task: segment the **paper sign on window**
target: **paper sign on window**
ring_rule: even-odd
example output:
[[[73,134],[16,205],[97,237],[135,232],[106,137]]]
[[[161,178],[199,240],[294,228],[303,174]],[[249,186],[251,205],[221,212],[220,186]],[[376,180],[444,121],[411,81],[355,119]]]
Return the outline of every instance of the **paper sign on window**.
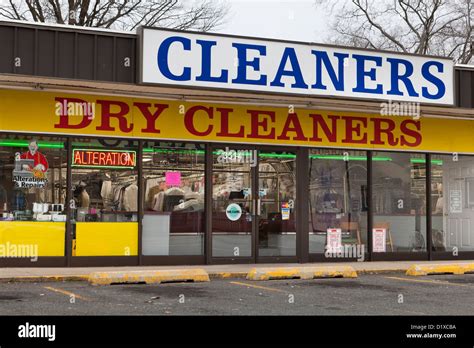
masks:
[[[462,194],[461,190],[450,190],[450,213],[462,213]]]
[[[49,165],[46,156],[39,151],[39,147],[37,141],[31,140],[28,146],[28,151],[21,153],[15,153],[15,161],[13,173],[13,179],[15,187],[20,188],[30,188],[34,187],[39,188],[44,188],[48,181],[46,177],[46,173],[49,169]]]
[[[165,175],[165,181],[168,187],[169,186],[180,186],[181,184],[181,172],[166,172]]]
[[[337,228],[333,229],[327,229],[327,244],[326,249],[328,253],[336,253],[341,251],[342,249],[342,233],[341,229]]]
[[[386,229],[384,228],[374,228],[372,233],[373,245],[373,252],[386,252]]]
[[[289,220],[290,218],[290,207],[288,202],[285,202],[281,204],[281,208],[282,220]]]

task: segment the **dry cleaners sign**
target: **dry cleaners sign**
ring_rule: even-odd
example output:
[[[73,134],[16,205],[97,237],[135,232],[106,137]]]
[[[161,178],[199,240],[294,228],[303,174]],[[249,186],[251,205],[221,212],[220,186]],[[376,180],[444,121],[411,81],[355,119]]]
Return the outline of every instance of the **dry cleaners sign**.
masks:
[[[296,94],[377,99],[439,104],[453,104],[453,61],[448,59],[317,45],[312,44],[269,41],[257,39],[142,28],[142,61],[141,82],[144,83],[239,90]]]

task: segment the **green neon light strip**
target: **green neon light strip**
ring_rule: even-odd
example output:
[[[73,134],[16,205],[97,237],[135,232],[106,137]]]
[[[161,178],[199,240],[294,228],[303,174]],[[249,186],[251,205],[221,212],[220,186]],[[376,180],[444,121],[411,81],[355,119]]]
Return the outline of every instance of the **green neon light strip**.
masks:
[[[368,157],[364,156],[350,156],[346,157],[341,155],[310,155],[311,160],[312,159],[324,159],[341,160],[362,161],[366,161]],[[375,161],[391,161],[393,160],[389,157],[373,157],[372,160]]]
[[[165,153],[190,154],[204,155],[206,150],[189,150],[167,149],[145,148],[143,150],[144,153]],[[11,140],[0,141],[0,146],[11,147],[28,147],[30,141],[13,139]],[[39,148],[49,148],[64,149],[64,143],[58,142],[38,141]],[[276,158],[296,158],[296,155],[292,154],[259,153],[259,157]],[[310,159],[328,159],[343,160],[346,158],[341,155],[310,155]],[[388,157],[373,157],[372,161],[392,161],[392,159]],[[349,156],[348,160],[359,160],[363,161],[367,159],[365,156]],[[135,160],[136,158],[136,151],[118,150],[104,150],[92,150],[94,151],[125,152],[131,152],[135,153]],[[425,163],[425,159],[417,158],[410,159],[411,163]],[[430,164],[437,165],[443,165],[443,160],[432,159]],[[114,167],[104,167],[94,166],[97,168],[116,168]],[[222,152],[212,152],[216,155],[218,155]],[[92,149],[73,149],[76,150],[90,150]],[[130,168],[128,167],[115,167],[118,168]],[[81,165],[72,165],[77,166]]]
[[[145,148],[143,152],[150,153],[166,153],[189,154],[195,154],[204,155],[206,151],[202,150],[189,150],[167,149],[161,149]],[[362,161],[367,161],[367,156],[350,156],[347,158],[342,155],[310,155],[310,159],[318,159],[341,160]],[[296,158],[296,154],[286,154],[264,153],[259,153],[259,157],[266,158],[287,158],[292,159]],[[392,161],[391,157],[373,157],[372,160],[375,161]],[[225,151],[214,151],[213,154],[215,155],[219,155]],[[244,153],[249,156],[251,154]]]
[[[143,153],[165,153],[190,154],[205,155],[205,150],[188,150],[166,149],[144,148]],[[30,141],[12,139],[11,140],[0,141],[0,146],[11,147],[28,147]],[[38,141],[39,148],[49,148],[64,149],[64,143],[60,142]],[[274,158],[296,158],[296,155],[292,154],[259,153],[259,157]],[[324,159],[343,160],[346,158],[341,155],[310,155],[310,159]],[[106,168],[128,168],[132,169],[135,167],[107,166],[85,166],[72,164],[72,166],[77,167]],[[136,151],[118,150],[107,150],[103,149],[99,150],[95,149],[73,149],[76,150],[88,150],[97,151],[120,152],[134,152],[136,160]],[[366,156],[349,156],[347,160],[362,161],[367,160]],[[373,157],[372,161],[392,161],[392,159],[388,157]],[[425,159],[417,158],[412,158],[410,162],[420,164],[426,163]],[[443,165],[443,160],[432,159],[430,164],[437,165]],[[212,152],[216,155],[218,155],[222,152]]]
[[[30,141],[20,140],[6,140],[4,141],[0,141],[0,146],[13,147],[28,147]],[[38,145],[39,149],[44,148],[54,148],[63,149],[65,145],[61,142],[56,142],[38,141]]]
[[[422,164],[426,163],[426,161],[425,159],[417,158],[413,158],[415,159],[411,159],[411,163],[418,163]],[[443,165],[443,161],[441,160],[432,159],[431,162],[431,164],[438,165]]]
[[[144,148],[143,151],[145,153],[170,153],[185,154],[189,155],[190,154],[198,154],[203,155],[205,154],[205,150],[189,150],[169,149],[160,149],[148,148]]]
[[[296,155],[292,154],[283,154],[265,153],[259,153],[259,157],[270,158],[296,158]]]
[[[189,155],[191,154],[204,155],[206,150],[192,150],[166,149],[144,148],[143,151],[145,153],[172,153]],[[274,158],[296,158],[296,155],[292,154],[285,154],[263,153],[259,153],[259,157]],[[310,159],[324,159],[343,160],[346,158],[341,155],[310,155]],[[360,161],[366,161],[368,157],[362,156],[349,156],[347,160]],[[391,157],[373,157],[372,160],[375,161],[392,161]],[[416,159],[411,159],[411,163],[425,163],[425,159],[418,159],[414,158]],[[431,163],[437,165],[442,165],[444,161],[440,160],[431,160]],[[220,155],[223,151],[214,151],[213,154],[216,155]],[[245,154],[249,155],[248,153]]]

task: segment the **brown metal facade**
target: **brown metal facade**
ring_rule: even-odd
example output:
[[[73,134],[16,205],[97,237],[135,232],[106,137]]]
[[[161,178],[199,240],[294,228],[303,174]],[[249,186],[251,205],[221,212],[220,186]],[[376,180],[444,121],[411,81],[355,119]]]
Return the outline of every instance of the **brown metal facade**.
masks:
[[[130,34],[107,33],[106,31],[78,30],[74,28],[66,28],[48,27],[4,22],[0,22],[0,46],[2,50],[0,57],[0,74],[15,74],[72,79],[102,81],[126,83],[136,83],[136,35]]]

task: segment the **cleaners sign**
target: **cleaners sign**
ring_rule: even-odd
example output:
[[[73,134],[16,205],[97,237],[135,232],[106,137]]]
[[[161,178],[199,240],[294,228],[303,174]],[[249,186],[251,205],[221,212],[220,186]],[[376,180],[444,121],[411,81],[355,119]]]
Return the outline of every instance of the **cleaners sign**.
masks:
[[[327,46],[304,43],[269,41],[257,39],[142,28],[142,65],[140,78],[142,83],[255,91],[294,94],[303,94],[311,96],[329,96],[377,99],[453,105],[453,61],[449,59]]]
[[[295,108],[291,114],[285,107],[253,106],[148,99],[32,91],[0,90],[0,100],[9,102],[0,104],[0,129],[4,132],[16,132],[42,134],[66,134],[79,136],[106,137],[126,139],[138,138],[156,140],[211,142],[230,144],[277,144],[281,146],[300,146],[386,150],[407,150],[411,151],[474,154],[474,121],[466,119],[423,117],[417,120],[404,116],[388,117],[375,114]],[[62,114],[58,116],[54,114],[56,103],[72,99],[96,104],[95,117]],[[105,161],[108,167],[114,161],[106,156],[101,159],[100,154],[91,161]]]

